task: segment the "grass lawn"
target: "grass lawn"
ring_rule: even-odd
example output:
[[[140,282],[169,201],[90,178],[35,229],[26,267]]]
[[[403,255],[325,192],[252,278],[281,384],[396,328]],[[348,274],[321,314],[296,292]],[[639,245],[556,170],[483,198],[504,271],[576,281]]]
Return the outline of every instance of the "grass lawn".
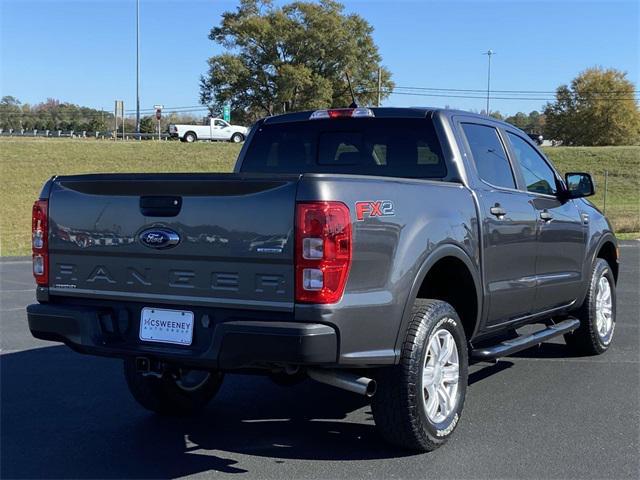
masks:
[[[563,173],[571,171],[585,171],[593,174],[596,184],[596,195],[590,198],[599,208],[603,209],[613,224],[617,232],[626,234],[640,232],[640,146],[630,146],[628,147],[554,147],[546,148],[545,152],[559,170]],[[605,185],[605,171],[608,171],[606,207],[604,197]],[[640,234],[620,236],[627,238],[639,238]]]
[[[30,251],[30,231],[31,207],[45,181],[54,174],[114,172],[223,172],[231,170],[240,147],[229,143],[207,143],[185,144],[178,142],[121,142],[81,139],[2,138],[0,142],[0,176],[2,183],[0,194],[0,255],[27,255]],[[592,148],[558,147],[547,149],[547,153],[561,171],[587,171],[595,175],[599,193],[592,199],[599,207],[603,207],[604,171],[609,170],[607,205],[607,212],[619,232],[629,232],[626,237],[637,238],[640,230],[640,147],[610,147]]]

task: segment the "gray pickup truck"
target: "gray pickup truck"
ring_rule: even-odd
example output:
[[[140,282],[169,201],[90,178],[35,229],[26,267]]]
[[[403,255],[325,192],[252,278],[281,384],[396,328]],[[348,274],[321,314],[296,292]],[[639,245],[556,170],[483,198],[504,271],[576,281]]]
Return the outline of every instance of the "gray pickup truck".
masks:
[[[425,451],[437,448],[451,436],[463,411],[469,362],[492,361],[563,334],[569,349],[584,355],[605,353],[611,342],[616,319],[617,241],[606,218],[585,197],[595,193],[591,177],[585,173],[568,173],[563,179],[525,133],[501,121],[460,111],[411,108],[350,108],[288,114],[264,119],[253,125],[232,174],[103,174],[54,177],[47,182],[33,208],[33,263],[38,303],[27,307],[29,328],[36,338],[63,342],[78,352],[124,359],[125,379],[135,399],[146,408],[162,414],[186,414],[202,409],[220,388],[225,372],[264,373],[283,385],[309,378],[370,397],[376,426],[386,440],[406,448]],[[522,334],[516,330],[527,323],[539,325]]]

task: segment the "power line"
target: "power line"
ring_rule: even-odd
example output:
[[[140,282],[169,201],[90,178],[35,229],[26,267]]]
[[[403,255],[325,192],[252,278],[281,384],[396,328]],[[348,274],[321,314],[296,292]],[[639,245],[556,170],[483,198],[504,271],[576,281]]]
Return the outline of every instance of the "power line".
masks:
[[[401,92],[387,89],[382,91],[390,95],[402,95],[409,96],[453,98],[476,99],[486,99],[487,96],[438,93],[405,92],[404,92]],[[538,101],[555,101],[557,98],[531,97],[496,96],[491,96],[491,99],[500,100]],[[638,101],[638,98],[626,97],[610,97],[608,98],[602,97],[597,100],[612,101]],[[364,91],[367,93],[373,93],[373,91]]]
[[[391,89],[380,89],[381,93],[391,95],[462,99],[472,99],[485,100],[486,91],[479,89],[468,89],[398,86]],[[543,94],[551,94],[555,92],[536,90],[491,90],[498,96],[491,96],[491,99],[509,101],[531,101],[550,102],[558,99],[554,96],[543,96]],[[42,117],[61,121],[65,121],[64,116],[69,115],[78,118],[95,118],[113,114],[102,110],[89,113],[63,112],[48,111],[42,112],[31,111],[27,112],[5,112],[1,114],[7,116]],[[615,91],[603,92],[590,92],[586,95],[595,95],[594,100],[611,101],[632,101],[639,102],[638,98],[625,96],[631,92]],[[192,114],[209,112],[210,108],[203,105],[167,107],[163,110],[170,114]],[[154,108],[140,109],[141,113],[151,114],[155,112]],[[361,90],[359,93],[376,93],[379,91]],[[124,110],[129,114],[135,114],[137,109]]]
[[[169,107],[165,107],[162,111],[179,111],[196,109],[199,110],[206,110],[210,109],[206,106],[200,105],[191,106]],[[146,112],[155,113],[155,109],[151,108],[146,109],[141,109],[141,112]],[[125,110],[125,112],[131,113],[136,111],[134,110]]]
[[[392,95],[419,96],[449,98],[480,99],[485,99],[485,95],[472,95],[441,93],[427,93],[417,92],[397,91],[397,89],[432,90],[442,91],[469,92],[474,92],[483,93],[486,91],[480,90],[450,89],[452,90],[430,88],[426,87],[396,87],[393,89],[382,89],[380,92]],[[547,101],[555,101],[556,97],[540,97],[536,96],[532,97],[508,96],[499,95],[501,96],[491,96],[492,99],[501,100]],[[173,113],[195,111],[207,111],[210,109],[205,106],[185,106],[181,107],[172,107],[164,109]],[[616,96],[614,97],[601,97],[600,100],[624,101],[637,101],[637,98]],[[357,93],[377,93],[377,90],[361,90]],[[493,90],[494,93],[507,92],[508,91]],[[150,108],[148,111],[153,112]]]
[[[467,89],[445,88],[428,87],[406,86],[395,86],[394,89],[402,89],[419,90],[434,91],[457,92],[486,93],[486,89]],[[502,90],[492,89],[492,92],[516,94],[551,94],[555,95],[557,91],[527,90]],[[587,92],[587,94],[630,94],[628,93],[637,94],[635,92],[623,91],[615,91],[599,91]]]

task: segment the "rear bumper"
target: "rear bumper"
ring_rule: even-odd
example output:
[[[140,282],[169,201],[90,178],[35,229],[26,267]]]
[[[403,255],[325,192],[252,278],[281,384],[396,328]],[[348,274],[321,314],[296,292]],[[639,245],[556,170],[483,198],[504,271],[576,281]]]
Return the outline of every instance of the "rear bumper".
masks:
[[[216,323],[203,316],[196,318],[194,329],[194,340],[192,346],[182,346],[143,342],[138,339],[139,316],[126,309],[116,309],[108,307],[59,305],[58,304],[30,304],[27,309],[29,327],[33,336],[40,339],[63,342],[73,349],[81,353],[120,358],[140,356],[185,366],[225,370],[263,368],[284,364],[308,366],[336,364],[338,352],[338,335],[334,328],[325,324],[312,323],[248,320],[235,320]]]

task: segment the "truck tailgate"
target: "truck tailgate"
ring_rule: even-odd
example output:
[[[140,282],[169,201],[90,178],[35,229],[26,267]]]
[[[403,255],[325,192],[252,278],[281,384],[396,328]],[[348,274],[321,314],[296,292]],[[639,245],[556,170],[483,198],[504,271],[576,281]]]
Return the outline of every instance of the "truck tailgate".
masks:
[[[145,175],[89,175],[58,177],[52,182],[49,194],[50,242],[50,295],[144,301],[152,303],[205,305],[209,306],[253,308],[263,310],[292,310],[294,297],[293,234],[296,191],[300,175],[195,174]]]

